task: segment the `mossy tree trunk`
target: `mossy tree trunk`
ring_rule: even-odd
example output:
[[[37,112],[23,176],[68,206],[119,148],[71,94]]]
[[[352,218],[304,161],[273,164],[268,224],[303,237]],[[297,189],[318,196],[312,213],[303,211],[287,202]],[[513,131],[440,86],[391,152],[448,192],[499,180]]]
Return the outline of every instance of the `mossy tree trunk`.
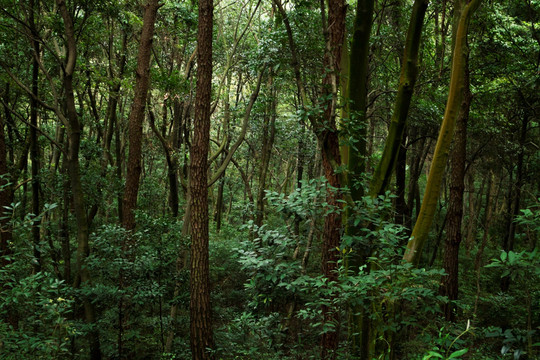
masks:
[[[402,63],[397,95],[395,102],[388,135],[381,159],[378,164],[370,184],[370,196],[377,196],[385,193],[392,178],[392,174],[394,170],[406,124],[408,113],[418,74],[418,57],[425,14],[429,1],[427,0],[415,0],[409,24]]]
[[[404,257],[405,261],[418,265],[422,250],[427,239],[436,210],[442,181],[457,119],[461,106],[465,81],[465,72],[467,53],[467,34],[470,20],[474,12],[479,5],[481,0],[472,0],[464,7],[458,23],[455,39],[455,45],[453,55],[451,76],[449,93],[442,124],[436,146],[419,215],[412,232]]]
[[[352,203],[360,200],[364,194],[364,188],[361,180],[366,167],[367,137],[367,120],[366,113],[368,78],[369,48],[374,9],[374,0],[359,0],[357,4],[348,65],[348,80],[345,99],[345,108],[343,113],[342,146],[343,162],[346,167],[346,171],[343,177],[349,192],[349,204],[344,215],[345,231],[346,236],[360,236],[359,228],[353,226],[351,217]],[[352,353],[362,359],[368,359],[370,351],[370,322],[367,315],[360,306],[355,306],[349,310],[349,337],[352,342]],[[356,250],[347,258],[347,267],[356,272],[364,262],[369,249],[360,249],[351,244]]]

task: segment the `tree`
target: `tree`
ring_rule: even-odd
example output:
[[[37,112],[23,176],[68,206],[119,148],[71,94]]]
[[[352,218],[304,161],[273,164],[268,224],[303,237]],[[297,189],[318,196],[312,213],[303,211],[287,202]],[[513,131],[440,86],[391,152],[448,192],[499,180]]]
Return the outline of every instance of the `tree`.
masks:
[[[339,190],[341,186],[340,175],[336,172],[341,161],[340,157],[339,140],[336,123],[336,114],[338,102],[337,95],[338,90],[343,41],[345,33],[345,17],[346,7],[343,0],[329,0],[328,5],[328,18],[325,20],[324,7],[321,7],[323,18],[323,33],[326,40],[326,49],[323,63],[325,68],[329,70],[324,76],[323,81],[323,109],[323,117],[319,121],[311,120],[320,145],[323,170],[329,186],[326,196],[326,200],[331,211],[325,218],[323,232],[322,255],[322,272],[329,282],[335,281],[337,277],[337,263],[340,256],[336,250],[340,245],[341,237],[340,233],[342,224],[340,210],[341,206],[340,201],[342,197]],[[321,355],[323,359],[336,359],[339,340],[339,314],[331,306],[323,306],[322,310],[323,322],[327,324],[332,324],[333,330],[325,332],[322,337],[322,351]]]
[[[124,192],[123,207],[122,211],[123,215],[122,223],[126,230],[133,230],[135,227],[135,213],[141,169],[142,135],[142,130],[150,79],[150,62],[155,23],[158,9],[160,8],[159,0],[149,0],[145,6],[142,31],[137,61],[135,92],[129,119],[129,152],[127,166],[126,184]]]
[[[63,86],[65,92],[66,116],[56,107],[57,114],[67,126],[68,141],[67,158],[67,168],[71,185],[72,197],[77,227],[77,238],[78,242],[76,262],[77,274],[75,281],[75,287],[90,284],[91,278],[87,265],[87,259],[90,253],[89,240],[89,227],[87,215],[85,198],[82,186],[80,171],[79,154],[82,130],[76,108],[75,101],[73,82],[77,59],[77,50],[75,32],[72,18],[64,0],[57,0],[57,4],[64,22],[64,28],[66,39],[67,54],[62,66]],[[98,330],[94,328],[90,332],[90,355],[92,360],[97,360],[101,359],[100,343]],[[84,298],[83,302],[85,315],[87,323],[94,325],[96,321],[95,307],[89,298]]]
[[[435,209],[438,201],[441,184],[452,139],[463,96],[463,89],[465,76],[467,35],[469,23],[473,13],[480,4],[480,0],[471,0],[463,9],[456,32],[455,45],[452,60],[452,68],[450,86],[445,112],[432,162],[421,208],[403,259],[414,264],[419,264],[421,252],[428,235],[435,213]]]
[[[212,67],[213,0],[209,0],[199,0],[197,68],[197,83],[195,105],[195,125],[191,150],[190,169],[189,175],[191,216],[190,217],[191,238],[190,279],[190,343],[193,360],[212,359],[213,355],[210,351],[213,347],[213,335],[210,298],[209,267],[209,252],[208,182],[207,178],[210,126]]]
[[[383,195],[387,189],[392,177],[402,140],[407,120],[408,113],[418,74],[418,57],[425,14],[428,4],[428,0],[415,0],[409,24],[402,62],[400,78],[389,130],[382,156],[373,175],[370,184],[370,195],[373,196]]]

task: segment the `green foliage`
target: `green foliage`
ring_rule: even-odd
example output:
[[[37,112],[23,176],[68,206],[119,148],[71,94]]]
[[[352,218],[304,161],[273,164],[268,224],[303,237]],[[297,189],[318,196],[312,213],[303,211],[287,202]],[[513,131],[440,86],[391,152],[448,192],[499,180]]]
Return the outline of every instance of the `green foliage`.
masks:
[[[0,295],[0,358],[5,359],[33,359],[38,358],[53,359],[60,359],[67,358],[70,353],[70,344],[73,337],[82,334],[83,329],[79,328],[72,319],[73,308],[75,304],[74,293],[64,282],[57,279],[54,274],[43,272],[30,275],[25,275],[28,264],[20,253],[16,253],[8,259],[4,258],[0,261],[10,260],[8,264],[0,269],[0,281],[2,288]]]
[[[316,218],[339,209],[329,209],[325,202],[316,200],[323,198],[327,188],[323,181],[311,181],[287,196],[280,194],[267,192],[267,201],[280,214],[284,214],[285,225],[275,226],[263,225],[260,229],[250,222],[248,228],[254,238],[243,241],[238,249],[239,262],[250,277],[244,286],[250,297],[247,310],[235,320],[236,325],[248,321],[256,328],[279,314],[282,320],[273,326],[273,336],[279,338],[282,332],[296,331],[296,326],[301,328],[300,334],[320,334],[345,328],[345,323],[323,323],[321,316],[322,307],[327,306],[339,312],[344,320],[347,309],[357,306],[366,310],[377,325],[376,331],[382,334],[397,334],[410,327],[415,327],[439,311],[438,304],[445,299],[438,296],[436,290],[438,280],[443,271],[418,269],[409,264],[399,262],[403,253],[404,234],[402,228],[389,222],[383,217],[390,208],[389,198],[365,198],[355,206],[351,220],[357,224],[372,223],[373,229],[364,229],[364,235],[356,237],[344,237],[342,246],[334,250],[343,254],[339,264],[339,277],[335,282],[315,273],[307,273],[302,267],[298,252],[306,246],[306,239],[302,230],[296,237],[288,222],[295,219],[303,224],[310,224]],[[372,244],[373,254],[361,269],[348,269],[344,260],[349,254],[352,243]],[[247,343],[250,351],[265,353],[277,350],[267,345],[275,343],[260,340],[266,337],[256,331],[245,333],[237,329],[236,333],[244,334],[234,342],[240,347]],[[287,312],[292,303],[299,309],[296,314]],[[408,310],[402,313],[395,310],[400,306]],[[231,342],[234,335],[228,335]]]

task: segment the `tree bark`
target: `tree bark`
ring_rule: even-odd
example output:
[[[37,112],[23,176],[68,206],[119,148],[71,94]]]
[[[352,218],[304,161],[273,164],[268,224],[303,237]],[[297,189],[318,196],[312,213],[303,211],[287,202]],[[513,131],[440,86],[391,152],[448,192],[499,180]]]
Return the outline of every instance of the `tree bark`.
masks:
[[[517,160],[516,173],[516,180],[514,184],[512,184],[514,188],[513,196],[511,204],[508,209],[508,214],[507,231],[503,241],[503,250],[508,252],[513,250],[517,223],[514,221],[520,212],[521,196],[523,181],[524,153],[524,149],[527,138],[527,134],[529,119],[528,115],[526,113],[522,120],[520,134],[520,138],[519,142],[520,146]],[[501,277],[500,287],[503,292],[508,291],[510,284],[510,276]]]
[[[401,72],[398,88],[397,96],[395,102],[388,135],[381,159],[372,178],[370,186],[370,196],[376,196],[384,194],[391,180],[404,132],[410,104],[412,97],[418,73],[418,57],[425,14],[429,1],[427,0],[415,0],[408,29],[404,53],[402,61]]]
[[[343,220],[345,224],[345,234],[349,236],[360,236],[361,232],[358,226],[354,226],[352,222],[352,203],[361,200],[365,192],[361,180],[366,168],[367,142],[367,98],[370,39],[372,27],[374,10],[374,0],[359,0],[357,4],[349,62],[347,92],[343,124],[342,139],[354,139],[344,143],[341,153],[345,154],[343,161],[346,169],[344,181],[350,193],[351,204],[347,206]],[[349,337],[352,342],[352,353],[361,359],[369,359],[370,327],[370,322],[366,313],[359,306],[355,306],[349,310]],[[365,262],[366,255],[371,250],[355,246],[355,250],[347,257],[347,267],[356,272]]]
[[[84,194],[80,174],[79,153],[82,129],[76,109],[73,85],[73,77],[75,70],[77,55],[75,32],[71,16],[66,6],[65,0],[56,0],[59,10],[63,19],[67,45],[67,52],[66,59],[63,65],[63,81],[65,96],[65,104],[67,112],[67,132],[68,136],[67,169],[71,185],[73,205],[77,227],[77,243],[78,243],[76,260],[77,276],[75,280],[75,287],[91,285],[91,278],[86,262],[90,252],[89,243],[89,231]],[[89,332],[90,348],[90,356],[92,360],[101,360],[99,332],[94,326]],[[96,320],[95,307],[89,298],[83,297],[83,303],[86,321],[90,325],[95,325]]]
[[[5,207],[10,207],[13,200],[13,192],[10,183],[12,181],[8,167],[7,150],[4,127],[5,124],[3,115],[0,112],[0,177],[0,203],[0,256],[9,256],[12,252],[10,247],[10,243],[12,238],[12,230],[9,224],[11,216]],[[5,258],[0,261],[0,266],[5,266],[10,262]]]
[[[141,172],[142,140],[142,131],[147,97],[150,79],[150,62],[155,23],[158,9],[160,8],[159,0],[149,0],[146,4],[143,19],[143,25],[138,53],[136,76],[136,83],[134,93],[134,98],[129,118],[129,150],[127,166],[126,182],[123,199],[123,214],[122,225],[127,230],[133,230],[135,227],[135,216],[134,211],[136,207],[140,176]]]
[[[272,148],[274,143],[275,133],[276,108],[277,106],[277,95],[275,91],[273,80],[273,72],[271,69],[268,82],[268,90],[270,94],[270,99],[267,105],[267,113],[264,118],[263,131],[263,137],[261,153],[261,160],[259,176],[259,187],[257,196],[256,211],[256,219],[255,224],[261,228],[264,217],[264,210],[265,200],[264,198],[266,186],[266,179],[271,158]]]
[[[439,293],[443,296],[447,296],[449,301],[443,305],[443,311],[447,321],[456,322],[456,307],[454,301],[458,300],[459,278],[459,249],[462,239],[463,197],[465,185],[464,181],[465,177],[466,148],[467,128],[470,106],[472,98],[470,90],[468,59],[467,57],[465,68],[464,94],[459,117],[457,123],[454,145],[451,158],[450,193],[450,199],[449,208],[447,214],[447,228],[444,255],[443,266],[447,275],[443,276]]]
[[[190,343],[193,360],[213,359],[213,355],[207,350],[214,348],[210,296],[209,266],[208,193],[208,161],[211,101],[212,60],[213,4],[213,0],[200,0],[198,18],[198,46],[197,61],[198,65],[195,106],[195,121],[190,167],[190,196],[191,212],[190,221],[191,225],[190,294]]]
[[[32,92],[35,96],[30,96],[30,149],[31,169],[32,183],[31,181],[32,195],[32,213],[37,217],[40,212],[40,184],[39,173],[40,169],[39,148],[37,133],[38,119],[38,103],[36,98],[38,95],[39,67],[38,60],[40,56],[40,48],[38,38],[36,31],[35,14],[38,11],[36,1],[30,0],[29,23],[32,41],[34,55],[32,63]],[[33,265],[35,273],[41,271],[42,265],[40,245],[40,225],[38,221],[32,221],[32,234],[34,261]]]
[[[449,93],[444,116],[430,170],[424,196],[417,221],[414,228],[403,259],[414,264],[419,264],[422,249],[427,239],[434,216],[443,177],[456,122],[461,105],[463,94],[464,78],[466,58],[466,41],[470,18],[479,5],[481,0],[473,0],[464,7],[460,18],[456,33],[456,37],[452,63],[452,72]]]
[[[325,218],[323,230],[322,259],[322,272],[329,282],[337,281],[337,266],[339,255],[336,249],[340,244],[342,223],[340,211],[341,205],[340,201],[342,197],[340,193],[341,183],[340,175],[336,173],[337,166],[341,165],[339,139],[336,123],[337,93],[340,82],[339,80],[343,41],[345,32],[345,21],[346,5],[343,0],[328,0],[328,22],[325,21],[324,8],[324,3],[321,3],[323,22],[325,38],[327,40],[324,61],[324,68],[329,70],[323,80],[323,97],[329,99],[324,105],[324,123],[315,123],[315,130],[321,150],[324,173],[330,187],[327,192],[326,199],[328,206],[332,210]],[[322,359],[335,359],[337,355],[337,350],[339,343],[339,314],[332,306],[322,306],[323,325],[331,324],[333,329],[324,333],[321,340],[322,348],[321,355]],[[330,295],[329,303],[332,303],[333,295]]]

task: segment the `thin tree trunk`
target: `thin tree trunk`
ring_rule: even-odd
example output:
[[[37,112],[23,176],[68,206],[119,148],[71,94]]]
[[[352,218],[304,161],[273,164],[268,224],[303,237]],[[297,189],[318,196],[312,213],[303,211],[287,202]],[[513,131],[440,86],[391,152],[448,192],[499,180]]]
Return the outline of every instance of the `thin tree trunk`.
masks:
[[[526,142],[529,119],[526,113],[522,121],[520,135],[520,147],[517,160],[516,179],[514,186],[514,194],[511,205],[508,209],[508,230],[503,242],[503,250],[508,252],[513,250],[517,223],[516,225],[515,218],[519,215],[520,209],[522,187],[523,185],[524,147]],[[506,276],[501,279],[500,287],[503,292],[508,291],[510,284],[510,276]]]
[[[7,162],[7,150],[4,127],[5,124],[3,115],[0,112],[0,192],[0,257],[11,255],[12,251],[9,245],[12,238],[12,229],[10,225],[11,214],[6,209],[11,206],[13,199],[13,192],[10,184],[13,180],[10,175]],[[10,262],[5,258],[0,261],[0,266],[5,266]]]
[[[488,242],[490,237],[489,233],[493,216],[493,210],[496,206],[496,201],[493,199],[495,191],[495,181],[493,172],[491,171],[489,175],[488,183],[487,188],[488,188],[486,198],[486,210],[484,225],[484,229],[483,238],[477,253],[476,253],[474,266],[476,274],[476,288],[477,288],[475,301],[474,310],[473,314],[476,315],[478,307],[478,300],[479,302],[481,288],[480,287],[480,281],[482,265],[482,259],[485,248]]]
[[[35,13],[39,11],[35,0],[30,0],[30,11],[29,22],[32,39],[32,43],[34,55],[32,65],[32,93],[36,96],[30,96],[30,150],[32,185],[32,213],[37,217],[40,212],[40,183],[39,174],[40,168],[39,147],[37,135],[38,117],[38,103],[36,98],[38,95],[39,67],[38,60],[40,56],[40,48],[38,38],[36,32],[35,17]],[[34,262],[34,271],[37,272],[41,271],[42,265],[40,241],[40,225],[38,221],[32,221],[32,231]]]
[[[143,124],[150,80],[150,62],[155,23],[159,6],[159,0],[148,0],[144,7],[143,24],[138,52],[136,74],[136,80],[134,92],[134,97],[130,112],[128,129],[129,149],[127,164],[127,170],[122,205],[122,225],[126,230],[131,231],[135,229],[135,215],[134,211],[136,208],[140,177],[142,169],[142,138]],[[119,310],[118,327],[118,339],[117,343],[118,355],[121,360],[124,356],[123,334],[125,325],[129,316],[129,306],[125,303],[129,300],[121,296],[118,305]],[[126,238],[122,239],[122,246],[123,254],[132,261],[134,254],[133,244],[129,233]],[[119,289],[125,289],[124,269],[120,269],[119,274]]]
[[[12,261],[8,258],[13,252],[10,245],[13,236],[11,222],[12,215],[11,211],[7,210],[11,205],[13,201],[13,189],[10,183],[14,180],[12,174],[9,173],[8,164],[8,158],[5,134],[4,127],[5,123],[4,118],[0,111],[0,269],[2,269]],[[5,321],[15,329],[18,329],[18,319],[15,312],[11,312],[6,315]],[[6,289],[8,287],[4,283],[0,289]],[[9,91],[9,88],[5,90]]]
[[[425,14],[429,1],[427,0],[415,0],[409,24],[402,63],[397,96],[395,102],[388,135],[381,159],[372,178],[370,189],[370,195],[375,196],[384,194],[387,188],[390,183],[402,140],[404,132],[410,104],[412,97],[418,73],[418,57]]]
[[[447,275],[443,276],[439,293],[443,296],[447,296],[449,301],[443,305],[443,311],[447,321],[456,322],[456,309],[455,302],[458,298],[459,280],[458,282],[459,270],[459,249],[462,239],[463,197],[465,185],[464,183],[465,175],[466,149],[467,127],[470,106],[472,98],[470,90],[468,58],[466,60],[464,95],[460,113],[457,123],[454,146],[451,157],[450,202],[447,216],[448,222],[445,245],[443,267]]]
[[[80,174],[79,153],[81,137],[81,127],[76,109],[73,85],[73,75],[75,71],[77,56],[76,40],[73,22],[64,0],[56,0],[59,10],[63,19],[67,45],[67,55],[63,67],[64,77],[63,82],[66,101],[67,117],[66,121],[68,126],[67,132],[68,136],[67,169],[71,185],[73,204],[77,226],[77,276],[75,280],[75,287],[84,286],[89,286],[91,282],[90,274],[86,262],[90,252],[89,243],[89,231],[84,194]],[[97,327],[89,331],[90,349],[90,359],[95,360],[101,360],[99,333]],[[86,321],[90,326],[95,326],[96,317],[94,304],[85,296],[83,302]]]
[[[467,234],[465,239],[466,243],[465,244],[467,256],[470,256],[470,252],[472,248],[475,238],[476,222],[477,218],[476,209],[475,198],[474,175],[469,172],[468,181],[468,213],[467,230]],[[480,188],[480,194],[483,190],[483,187]]]
[[[270,163],[273,144],[274,144],[275,132],[276,108],[277,104],[276,93],[274,87],[273,78],[274,74],[271,68],[268,83],[268,89],[271,98],[267,107],[267,115],[265,116],[263,128],[263,137],[261,153],[261,160],[259,178],[259,186],[256,205],[256,219],[255,223],[258,227],[262,226],[264,215],[266,180],[268,169]]]
[[[404,130],[400,148],[397,158],[396,163],[396,196],[397,194],[395,210],[396,208],[395,222],[396,224],[403,225],[407,224],[408,221],[407,217],[409,213],[407,203],[405,199],[406,185],[406,174],[407,152],[407,132],[408,131]]]
[[[123,200],[123,214],[122,225],[127,230],[133,230],[135,227],[135,216],[134,211],[136,207],[140,176],[142,167],[141,165],[142,149],[142,130],[148,91],[150,80],[150,62],[155,23],[158,9],[160,8],[159,0],[149,0],[146,4],[143,19],[143,25],[138,53],[136,75],[136,83],[134,93],[134,98],[129,119],[129,152],[128,157],[126,181]]]

